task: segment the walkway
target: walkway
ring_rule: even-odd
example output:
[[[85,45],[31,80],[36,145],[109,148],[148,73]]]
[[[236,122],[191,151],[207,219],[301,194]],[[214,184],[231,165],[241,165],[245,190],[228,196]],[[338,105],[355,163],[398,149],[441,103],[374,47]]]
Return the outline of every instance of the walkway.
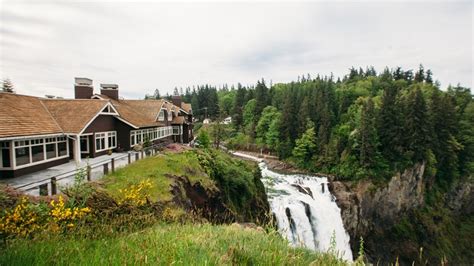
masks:
[[[58,178],[58,186],[66,186],[74,182],[74,178],[76,170],[90,165],[92,168],[91,175],[93,181],[99,178],[103,175],[103,164],[108,163],[109,168],[110,170],[110,162],[113,157],[115,161],[115,168],[119,168],[128,164],[128,159],[127,152],[120,153],[114,153],[111,155],[105,155],[94,158],[82,159],[80,164],[77,164],[73,159],[67,163],[45,169],[18,177],[5,179],[1,179],[0,183],[6,184],[14,187],[33,195],[39,195],[39,190],[38,185],[50,181],[46,181],[53,177]],[[131,157],[132,162],[135,161],[135,152],[132,152]]]

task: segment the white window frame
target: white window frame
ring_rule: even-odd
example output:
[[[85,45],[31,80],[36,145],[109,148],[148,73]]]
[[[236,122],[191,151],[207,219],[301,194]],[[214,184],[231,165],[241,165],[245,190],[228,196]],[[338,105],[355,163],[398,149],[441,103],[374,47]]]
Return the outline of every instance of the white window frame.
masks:
[[[160,127],[150,128],[135,130],[131,130],[130,133],[130,147],[143,143],[146,137],[147,138],[148,137],[150,142],[160,139],[173,135],[173,126],[167,126],[165,127]],[[140,138],[140,141],[137,140]]]
[[[65,135],[56,135],[54,136],[35,138],[33,137],[29,139],[13,140],[10,145],[11,167],[9,168],[1,168],[4,169],[8,169],[15,170],[41,164],[48,162],[57,160],[69,157],[69,145],[68,140]],[[16,161],[16,148],[23,148],[28,146],[29,150],[29,159],[30,163],[25,164],[17,166]],[[39,146],[43,145],[43,160],[33,162],[32,153],[32,146]],[[56,156],[47,160],[46,147],[49,144],[55,144],[56,150]],[[66,154],[62,156],[59,156],[58,144],[66,142]],[[42,144],[32,144],[32,141],[35,142],[38,140],[42,140]],[[28,141],[28,144],[25,143]]]
[[[117,132],[115,131],[108,131],[104,132],[96,132],[94,135],[94,141],[95,153],[117,148]],[[98,149],[97,144],[97,140],[104,138],[104,147],[101,147],[101,149]],[[109,142],[109,137],[111,137],[115,138],[115,145],[111,145]]]
[[[165,110],[163,109],[161,109],[158,115],[158,121],[165,121]]]

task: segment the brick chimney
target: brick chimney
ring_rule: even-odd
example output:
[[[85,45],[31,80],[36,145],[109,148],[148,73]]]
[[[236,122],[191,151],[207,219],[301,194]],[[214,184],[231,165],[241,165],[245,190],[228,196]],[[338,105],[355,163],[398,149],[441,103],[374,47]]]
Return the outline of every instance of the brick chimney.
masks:
[[[181,108],[182,99],[180,95],[173,95],[172,98],[172,103],[180,108]]]
[[[91,99],[91,98],[93,94],[93,89],[92,80],[88,78],[85,78],[75,77],[74,92],[75,90],[75,99]]]
[[[107,96],[112,99],[117,100],[119,99],[118,85],[116,84],[100,84],[101,88],[101,94]]]

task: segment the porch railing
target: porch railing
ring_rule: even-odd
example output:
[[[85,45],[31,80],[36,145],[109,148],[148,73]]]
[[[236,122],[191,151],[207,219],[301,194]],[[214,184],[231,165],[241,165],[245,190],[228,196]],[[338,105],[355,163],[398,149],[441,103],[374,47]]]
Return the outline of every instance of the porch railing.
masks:
[[[141,151],[131,151],[123,155],[108,159],[70,171],[53,176],[25,184],[18,185],[13,187],[29,195],[39,195],[41,196],[54,195],[58,193],[63,189],[74,184],[76,175],[80,171],[84,171],[86,180],[84,181],[90,181],[97,180],[106,175],[113,172],[119,168],[123,167],[141,159],[156,155],[159,151],[160,147],[158,144],[150,147],[145,148]]]

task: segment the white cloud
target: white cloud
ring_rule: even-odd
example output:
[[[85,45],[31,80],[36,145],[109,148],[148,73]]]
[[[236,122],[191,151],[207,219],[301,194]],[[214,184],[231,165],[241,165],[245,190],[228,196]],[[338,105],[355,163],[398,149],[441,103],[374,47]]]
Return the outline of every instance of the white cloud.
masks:
[[[215,84],[236,83],[252,84],[262,77],[273,82],[288,81],[303,73],[344,75],[351,66],[364,66],[373,65],[380,71],[386,66],[393,67],[416,68],[420,62],[432,70],[443,86],[460,83],[472,87],[472,2],[443,3],[437,2],[400,3],[340,2],[335,3],[317,2],[285,3],[262,2],[258,3],[192,3],[110,2],[57,2],[25,3],[1,2],[0,7],[0,76],[11,78],[20,93],[37,95],[54,94],[72,98],[73,76],[85,76],[94,79],[97,88],[99,83],[119,83],[121,96],[138,98],[159,88],[162,93],[171,92],[175,86],[182,87],[205,83]]]

